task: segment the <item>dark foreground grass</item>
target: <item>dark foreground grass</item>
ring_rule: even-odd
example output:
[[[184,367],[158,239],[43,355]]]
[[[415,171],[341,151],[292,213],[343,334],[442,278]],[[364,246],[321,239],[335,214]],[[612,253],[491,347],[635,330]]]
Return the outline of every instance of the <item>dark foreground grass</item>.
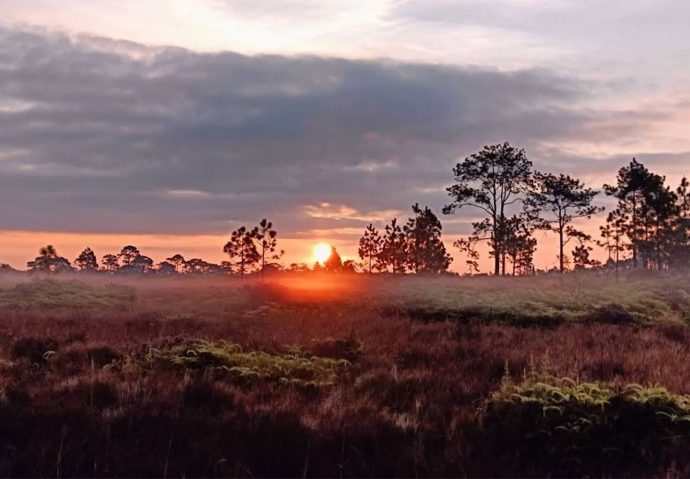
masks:
[[[635,278],[616,283],[605,278],[531,281],[421,280],[318,279],[293,277],[279,285],[250,285],[228,280],[146,280],[112,285],[112,279],[86,278],[77,283],[41,282],[3,283],[0,296],[0,476],[339,476],[625,476],[690,474],[690,398],[690,385],[687,280]]]

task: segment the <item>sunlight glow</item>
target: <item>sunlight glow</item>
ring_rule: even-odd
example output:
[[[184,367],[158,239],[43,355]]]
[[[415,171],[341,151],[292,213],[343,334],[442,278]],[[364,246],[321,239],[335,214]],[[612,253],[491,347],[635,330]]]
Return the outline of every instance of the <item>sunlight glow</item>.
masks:
[[[322,264],[330,257],[331,253],[331,246],[327,243],[319,243],[314,246],[314,259],[318,262]]]

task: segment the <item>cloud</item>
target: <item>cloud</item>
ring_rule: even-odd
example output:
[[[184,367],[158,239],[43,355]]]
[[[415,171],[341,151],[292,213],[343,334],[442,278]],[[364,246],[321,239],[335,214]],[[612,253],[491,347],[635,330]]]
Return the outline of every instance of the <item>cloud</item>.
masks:
[[[388,13],[388,19],[420,24],[434,25],[448,34],[455,31],[474,30],[483,32],[488,37],[489,53],[492,46],[506,46],[504,38],[512,38],[513,43],[520,41],[524,47],[517,55],[528,58],[554,61],[569,71],[585,69],[589,74],[597,76],[614,75],[619,78],[625,76],[649,79],[657,83],[682,79],[686,82],[690,73],[690,65],[687,61],[689,39],[686,20],[690,14],[690,3],[672,0],[446,0],[401,0]],[[556,50],[551,56],[545,55],[545,51]],[[640,67],[654,65],[653,69]]]
[[[392,218],[397,217],[401,212],[398,210],[388,210],[361,212],[354,208],[344,205],[333,205],[327,202],[316,205],[305,205],[304,208],[308,216],[313,218],[339,220],[354,220],[368,222],[384,222],[388,221]]]
[[[0,184],[0,223],[6,229],[111,232],[220,234],[241,223],[271,217],[284,235],[312,229],[355,228],[419,202],[438,210],[446,200],[442,186],[450,181],[452,164],[486,144],[508,140],[528,148],[602,134],[593,124],[614,128],[617,112],[594,112],[577,107],[592,92],[592,83],[542,70],[508,72],[472,67],[457,67],[378,60],[361,61],[311,56],[247,56],[230,52],[198,53],[178,48],[164,48],[83,36],[79,37],[0,28]],[[654,114],[650,112],[636,115],[616,127],[634,135]]]

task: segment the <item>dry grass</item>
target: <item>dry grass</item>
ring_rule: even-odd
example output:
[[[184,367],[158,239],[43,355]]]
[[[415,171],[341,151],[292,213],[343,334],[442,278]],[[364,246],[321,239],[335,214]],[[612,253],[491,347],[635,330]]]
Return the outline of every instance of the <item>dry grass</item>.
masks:
[[[576,468],[560,460],[572,457],[556,450],[548,461],[540,461],[537,446],[525,448],[524,436],[515,435],[514,424],[540,426],[519,411],[487,416],[487,402],[505,388],[506,370],[516,388],[536,369],[583,383],[593,382],[618,390],[632,383],[663,386],[675,394],[690,394],[690,370],[685,366],[690,348],[687,281],[675,278],[629,278],[617,284],[604,278],[502,280],[291,276],[269,286],[222,279],[186,279],[125,280],[102,277],[76,279],[81,283],[0,281],[0,476],[414,476],[588,474],[603,475],[690,474],[690,466],[679,445],[687,445],[685,430],[673,430],[677,442],[662,454],[653,448],[639,448],[639,461],[584,461]]]

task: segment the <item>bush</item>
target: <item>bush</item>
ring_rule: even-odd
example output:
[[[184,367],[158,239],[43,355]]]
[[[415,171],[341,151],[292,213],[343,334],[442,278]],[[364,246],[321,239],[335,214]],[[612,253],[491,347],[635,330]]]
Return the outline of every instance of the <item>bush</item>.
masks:
[[[517,386],[507,381],[486,403],[482,419],[487,443],[495,457],[504,458],[506,470],[532,475],[564,475],[568,476],[597,475],[647,474],[666,471],[673,466],[686,468],[690,466],[690,458],[677,452],[690,446],[690,396],[674,394],[661,387],[647,387],[636,384],[617,386],[607,383],[581,383],[565,378],[533,375]]]
[[[309,357],[297,352],[282,354],[271,354],[261,351],[244,352],[239,345],[222,341],[212,342],[194,339],[186,339],[163,349],[149,348],[145,354],[131,358],[133,362],[150,369],[160,366],[169,366],[181,371],[196,371],[212,375],[217,378],[230,378],[242,382],[265,381],[302,385],[322,386],[334,384],[339,374],[347,369],[351,364],[346,360],[319,357],[315,356]]]

